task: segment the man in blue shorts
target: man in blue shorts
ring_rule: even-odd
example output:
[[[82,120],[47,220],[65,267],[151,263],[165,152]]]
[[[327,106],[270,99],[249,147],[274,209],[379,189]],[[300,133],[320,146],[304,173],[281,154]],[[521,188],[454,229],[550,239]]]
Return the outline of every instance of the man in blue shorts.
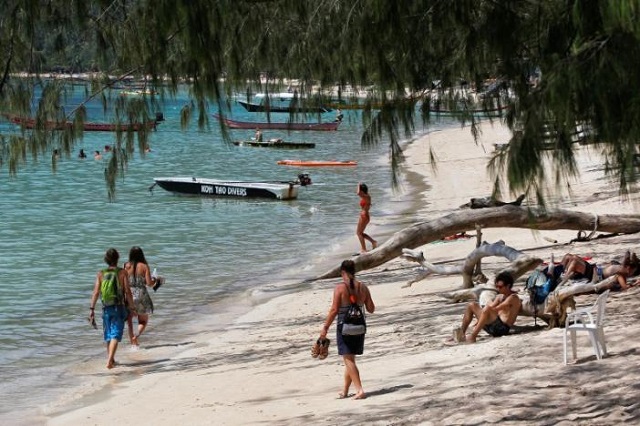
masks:
[[[98,272],[96,278],[90,304],[90,314],[89,319],[91,323],[95,325],[95,308],[98,298],[102,299],[103,310],[102,315],[104,340],[107,345],[107,369],[115,367],[115,356],[118,344],[122,339],[125,321],[128,315],[127,304],[130,310],[134,311],[133,299],[126,270],[118,267],[119,254],[115,248],[109,248],[106,253],[104,259],[108,267]]]
[[[495,281],[495,286],[498,292],[497,297],[483,308],[476,302],[472,302],[467,305],[462,321],[462,325],[454,330],[454,339],[458,342],[474,343],[480,331],[484,329],[486,332],[495,337],[503,336],[509,333],[510,329],[514,324],[522,305],[521,301],[517,295],[512,289],[514,280],[510,274],[503,272],[496,276]],[[467,336],[466,332],[474,317],[478,319],[471,334]]]

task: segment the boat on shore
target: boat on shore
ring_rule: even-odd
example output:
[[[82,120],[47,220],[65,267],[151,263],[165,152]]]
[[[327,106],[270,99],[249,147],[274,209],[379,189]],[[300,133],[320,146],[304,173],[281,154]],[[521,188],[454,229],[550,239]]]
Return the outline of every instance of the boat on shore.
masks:
[[[455,110],[435,108],[429,108],[429,113],[433,115],[440,116],[455,116],[470,115],[482,117],[499,117],[506,112],[507,106],[502,108],[498,108],[483,110],[484,109],[462,110]]]
[[[122,90],[119,95],[126,96],[152,96],[156,94],[155,91],[151,90],[139,89],[141,90]]]
[[[213,117],[223,123],[228,127],[232,129],[257,129],[298,131],[336,131],[341,123],[338,121],[333,122],[311,123],[274,122],[249,122],[233,120],[228,118],[224,118],[217,114],[213,114]]]
[[[304,167],[325,167],[348,166],[357,166],[357,161],[349,161],[328,160],[323,161],[311,160],[281,160],[276,162],[279,165],[295,166]]]
[[[296,181],[235,181],[190,177],[162,177],[154,178],[155,183],[151,186],[150,191],[157,185],[169,192],[182,195],[190,195],[235,198],[262,198],[282,200],[291,200],[297,198],[299,186],[306,186],[311,184],[311,180],[307,174],[299,174]]]
[[[322,113],[331,111],[331,108],[320,105],[313,105],[311,100],[307,100],[305,106],[305,101],[294,93],[288,92],[282,93],[259,93],[254,96],[254,101],[252,102],[241,100],[236,101],[249,112],[262,112],[283,113],[300,112],[311,113],[318,112]]]
[[[119,124],[113,123],[83,122],[83,131],[102,131],[106,132],[125,131],[136,131],[144,129],[148,130],[152,130],[156,128],[157,124],[157,120],[151,120],[144,123],[123,123]],[[5,116],[11,123],[22,126],[27,129],[32,129],[37,128],[37,123],[35,119],[13,115],[5,114]],[[59,122],[53,121],[47,121],[43,123],[43,128],[47,130],[59,130],[72,129],[74,126],[74,122],[70,121]]]
[[[270,139],[267,141],[245,140],[239,141],[233,141],[234,145],[239,146],[261,147],[272,148],[295,149],[304,149],[315,148],[315,143],[303,142],[288,142],[281,139]]]

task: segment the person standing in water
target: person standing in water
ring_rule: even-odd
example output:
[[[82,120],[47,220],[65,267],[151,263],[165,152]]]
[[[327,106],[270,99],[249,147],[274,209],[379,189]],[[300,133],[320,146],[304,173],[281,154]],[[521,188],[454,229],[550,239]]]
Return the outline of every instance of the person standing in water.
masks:
[[[361,211],[359,217],[356,233],[361,246],[361,253],[365,253],[367,250],[366,245],[366,241],[369,241],[372,245],[373,250],[377,247],[377,241],[364,232],[366,227],[370,221],[369,211],[371,206],[371,197],[368,193],[368,186],[364,183],[359,183],[357,187],[357,194],[360,198],[360,203]]]

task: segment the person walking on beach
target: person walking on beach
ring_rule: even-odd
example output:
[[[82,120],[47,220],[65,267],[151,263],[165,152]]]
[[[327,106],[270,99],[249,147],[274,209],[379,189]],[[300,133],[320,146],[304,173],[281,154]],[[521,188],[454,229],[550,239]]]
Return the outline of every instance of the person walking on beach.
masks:
[[[342,355],[345,366],[343,390],[339,393],[339,398],[347,398],[349,394],[349,389],[352,383],[356,391],[353,399],[363,399],[367,397],[362,385],[359,370],[356,364],[356,355],[363,354],[365,334],[357,335],[342,335],[344,317],[351,304],[355,303],[366,308],[367,313],[374,313],[375,306],[367,286],[355,278],[355,263],[351,260],[344,260],[340,266],[342,281],[335,286],[333,294],[332,304],[321,330],[320,338],[325,340],[329,328],[337,316],[337,322],[336,339],[339,355]]]
[[[521,301],[516,293],[512,289],[514,281],[512,276],[508,273],[502,272],[495,277],[495,286],[498,292],[497,297],[483,308],[476,302],[471,302],[467,305],[462,322],[461,327],[454,329],[454,340],[459,343],[475,343],[478,335],[483,329],[488,333],[494,337],[498,337],[507,335],[514,324],[521,307]],[[466,332],[474,317],[478,319],[470,335],[466,337]]]
[[[138,339],[147,327],[149,318],[154,309],[152,300],[146,287],[153,287],[156,285],[158,278],[152,277],[143,250],[137,246],[133,246],[129,252],[129,261],[124,265],[128,276],[133,297],[133,303],[135,311],[130,312],[127,318],[128,333],[131,344],[137,347],[139,344]],[[137,316],[138,327],[137,334],[134,334],[133,327],[133,318]]]
[[[115,248],[109,248],[106,252],[104,260],[108,267],[99,271],[98,270],[90,303],[90,313],[89,320],[95,324],[95,306],[99,297],[101,297],[103,307],[102,316],[104,341],[107,345],[107,368],[111,369],[116,365],[115,356],[119,342],[121,341],[124,329],[124,322],[128,315],[127,304],[130,310],[134,309],[132,302],[132,296],[126,271],[118,267],[119,253]]]
[[[369,211],[371,206],[371,197],[368,193],[368,186],[364,183],[358,183],[357,190],[357,194],[360,198],[360,204],[361,210],[356,231],[356,234],[359,240],[361,247],[361,253],[365,253],[367,250],[365,241],[369,241],[372,245],[373,250],[377,247],[377,241],[364,232],[366,227],[370,221]]]

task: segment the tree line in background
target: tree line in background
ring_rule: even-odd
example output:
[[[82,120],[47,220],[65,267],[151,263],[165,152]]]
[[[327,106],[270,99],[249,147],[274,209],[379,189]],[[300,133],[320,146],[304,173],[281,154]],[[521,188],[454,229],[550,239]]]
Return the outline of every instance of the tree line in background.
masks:
[[[0,20],[0,106],[3,112],[36,114],[39,120],[82,117],[82,110],[61,113],[65,88],[52,80],[16,78],[17,73],[27,71],[38,74],[48,71],[99,71],[86,96],[100,96],[105,105],[117,102],[100,93],[119,76],[145,77],[161,96],[172,96],[183,81],[188,84],[200,125],[206,122],[209,104],[228,111],[227,95],[239,91],[277,90],[287,79],[296,79],[301,97],[337,86],[342,94],[353,88],[368,88],[363,94],[382,108],[364,109],[363,145],[388,141],[393,162],[401,161],[400,137],[413,134],[418,109],[418,119],[428,124],[435,104],[458,110],[457,118],[474,126],[478,120],[471,110],[505,108],[499,118],[514,131],[506,149],[498,151],[489,165],[495,176],[494,192],[526,193],[542,203],[549,192],[558,190],[577,169],[574,156],[576,128],[587,129],[582,136],[602,152],[604,166],[624,192],[638,179],[634,162],[640,130],[640,18],[640,0],[532,0],[513,2],[482,0],[415,0],[407,3],[384,0],[113,0],[62,1],[52,0],[6,0]],[[78,132],[24,132],[18,135],[1,135],[0,160],[14,174],[30,155],[37,156],[54,146],[72,150]],[[147,102],[121,107],[123,120],[147,117],[151,109]],[[488,78],[501,83],[491,95],[479,100],[473,90],[484,86]],[[114,158],[113,173],[106,174],[113,195],[116,174],[123,171],[123,159]],[[35,84],[44,93],[38,105],[32,103]],[[553,169],[545,169],[544,158],[552,159]]]

